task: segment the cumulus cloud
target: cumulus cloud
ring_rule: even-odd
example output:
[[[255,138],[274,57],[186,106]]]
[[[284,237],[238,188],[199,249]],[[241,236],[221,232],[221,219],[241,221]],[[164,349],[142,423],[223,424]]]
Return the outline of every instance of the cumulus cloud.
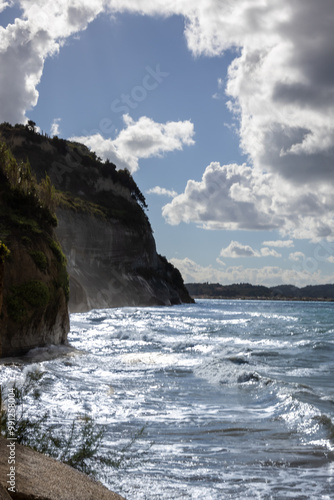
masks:
[[[8,7],[12,5],[13,4],[12,0],[11,2],[3,0],[0,0],[0,12],[1,12],[7,8]]]
[[[60,133],[60,126],[61,118],[55,118],[52,123],[51,126],[50,133],[51,131],[51,136],[58,136]]]
[[[189,180],[184,191],[163,207],[162,213],[168,223],[176,225],[182,222],[193,223],[205,229],[244,229],[248,230],[277,229],[281,232],[282,236],[292,236],[296,238],[307,238],[315,241],[334,236],[334,202],[331,190],[331,184],[318,185],[317,190],[311,185],[304,184],[292,185],[286,180],[271,173],[263,173],[246,165],[221,165],[216,161],[207,166],[200,181]]]
[[[252,257],[260,255],[255,251],[248,245],[244,245],[236,241],[231,241],[229,245],[225,248],[221,250],[220,255],[222,257],[236,258],[243,257]]]
[[[290,248],[294,246],[294,244],[292,240],[275,240],[273,241],[264,241],[263,244],[264,246],[271,247],[277,247],[282,248],[287,247],[285,248]]]
[[[169,190],[165,188],[163,188],[159,186],[155,186],[147,191],[147,194],[155,194],[160,196],[164,196],[173,197],[177,196],[177,192],[173,190]]]
[[[23,11],[22,17],[13,24],[0,29],[0,66],[7,69],[0,74],[0,121],[23,122],[29,109],[36,105],[38,98],[37,86],[41,77],[45,59],[57,53],[65,39],[83,30],[100,13],[134,12],[144,15],[182,15],[185,20],[185,36],[189,50],[195,55],[219,56],[226,50],[235,49],[235,57],[225,78],[219,81],[220,93],[226,91],[229,108],[239,122],[240,146],[248,157],[252,173],[244,165],[237,168],[239,177],[231,186],[227,175],[228,165],[216,170],[216,178],[222,188],[220,202],[217,189],[208,185],[212,180],[212,165],[206,168],[201,182],[189,181],[184,193],[175,198],[164,211],[167,220],[174,224],[184,221],[193,222],[207,228],[237,228],[242,229],[281,228],[283,233],[300,238],[334,238],[334,205],[331,190],[334,174],[334,71],[332,63],[334,56],[334,10],[332,0],[233,0],[192,0],[155,0],[17,0],[17,4]],[[137,154],[142,150],[143,157],[155,148],[155,154],[163,154],[166,150],[156,139],[149,145],[149,137],[136,139],[131,133],[128,126],[115,144],[105,144],[100,136],[90,139],[135,169]],[[216,209],[208,195],[211,188],[218,204]],[[0,11],[12,2],[0,0]],[[122,147],[127,144],[129,153]],[[226,198],[226,207],[221,200]],[[190,211],[194,207],[194,216]]]
[[[229,245],[221,250],[220,255],[222,257],[229,258],[252,257],[273,257],[278,258],[283,256],[277,252],[273,249],[267,247],[263,247],[260,251],[254,250],[251,246],[242,244],[236,241],[231,241]]]
[[[199,226],[209,229],[270,229],[278,227],[279,223],[270,212],[271,199],[270,194],[266,192],[265,183],[260,188],[258,199],[253,194],[253,186],[256,181],[251,168],[244,165],[221,165],[217,162],[213,162],[206,169],[201,181],[189,180],[184,192],[176,197],[168,204],[163,207],[163,215],[170,224],[175,225],[181,222],[196,222]]]
[[[116,164],[118,168],[128,168],[131,172],[135,172],[138,168],[138,162],[140,158],[148,158],[154,156],[161,156],[165,153],[176,150],[182,150],[184,145],[193,145],[194,125],[189,121],[168,122],[164,124],[155,122],[150,118],[143,116],[136,122],[127,114],[122,116],[126,127],[120,131],[116,139],[106,139],[99,133],[89,136],[72,137],[71,140],[83,143],[98,154],[103,159],[107,159]]]
[[[7,70],[0,73],[0,121],[8,121],[13,123],[26,121],[26,113],[37,104],[39,94],[36,88],[41,78],[46,58],[55,55],[59,50],[65,39],[77,32],[84,30],[90,22],[103,10],[104,0],[78,0],[74,1],[64,0],[17,0],[17,4],[22,10],[22,17],[16,19],[14,24],[9,24],[6,28],[0,27],[0,67]],[[2,2],[2,7],[6,7],[9,2]]]
[[[298,261],[305,258],[305,254],[302,252],[298,251],[289,254],[289,259],[293,261]]]
[[[278,266],[266,266],[259,268],[247,268],[243,266],[229,266],[222,269],[217,269],[211,266],[202,266],[188,258],[181,259],[173,258],[171,263],[179,269],[186,283],[195,282],[203,282],[220,283],[226,285],[235,283],[248,282],[257,285],[273,286],[290,283],[300,287],[311,284],[330,283],[334,282],[334,275],[323,276],[319,270],[314,270],[310,271],[303,269],[283,269]]]
[[[265,247],[261,248],[261,256],[266,257],[273,257],[278,258],[282,257],[282,254],[278,253],[276,250],[268,248],[269,247]]]

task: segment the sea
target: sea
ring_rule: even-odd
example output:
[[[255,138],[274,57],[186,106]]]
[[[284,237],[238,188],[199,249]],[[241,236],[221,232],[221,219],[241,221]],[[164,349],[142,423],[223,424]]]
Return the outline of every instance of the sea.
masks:
[[[24,379],[29,371],[38,369],[42,372],[39,384],[41,394],[37,407],[32,401],[28,410],[32,416],[42,407],[48,410],[56,425],[68,430],[78,414],[91,415],[96,429],[104,427],[105,431],[99,452],[122,458],[117,466],[98,465],[97,479],[129,500],[228,499],[334,499],[334,302],[255,301],[237,300],[202,300],[192,304],[169,307],[130,307],[98,310],[72,315],[69,342],[75,350],[65,353],[55,347],[46,350],[55,354],[48,360],[43,349],[32,350],[23,363],[5,364],[0,367],[2,384]]]

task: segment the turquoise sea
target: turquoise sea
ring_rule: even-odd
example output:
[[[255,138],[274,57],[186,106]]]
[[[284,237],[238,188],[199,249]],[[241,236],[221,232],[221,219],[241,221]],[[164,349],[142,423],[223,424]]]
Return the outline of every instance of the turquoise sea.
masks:
[[[334,499],[334,303],[304,302],[198,300],[196,304],[168,307],[106,309],[71,315],[70,344],[81,351],[43,362],[43,350],[34,350],[30,355],[30,363],[22,366],[1,366],[0,373],[3,384],[15,378],[23,380],[29,370],[41,368],[41,405],[50,411],[55,424],[66,429],[77,414],[86,412],[96,420],[96,426],[106,425],[106,433],[101,446],[101,453],[120,451],[144,427],[143,432],[125,452],[126,458],[121,468],[99,467],[98,477],[103,483],[129,500],[212,499]],[[37,411],[32,403],[29,412]]]

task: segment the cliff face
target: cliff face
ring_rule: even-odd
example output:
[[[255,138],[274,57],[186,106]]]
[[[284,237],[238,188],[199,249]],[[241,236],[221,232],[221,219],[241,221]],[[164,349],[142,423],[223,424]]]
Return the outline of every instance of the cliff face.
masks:
[[[103,163],[83,145],[55,138],[50,139],[28,130],[24,127],[12,127],[1,125],[0,132],[12,149],[15,156],[20,158],[28,157],[34,171],[39,179],[47,173],[58,190],[59,204],[57,211],[58,224],[57,237],[67,258],[70,278],[70,298],[69,307],[71,312],[82,312],[94,308],[142,305],[169,305],[192,301],[184,285],[180,274],[165,258],[158,255],[150,224],[144,210],[146,206],[145,199],[128,171],[119,170],[110,162]]]
[[[134,228],[126,227],[116,220],[104,220],[89,214],[77,213],[60,208],[57,213],[59,223],[57,231],[57,235],[68,260],[68,270],[70,277],[70,312],[82,312],[94,308],[142,305],[168,305],[181,303],[182,299],[189,300],[186,294],[182,296],[182,282],[179,290],[177,285],[168,274],[164,260],[157,255],[154,241],[151,232],[141,232]]]
[[[0,260],[0,357],[15,356],[23,354],[32,348],[53,344],[66,344],[69,322],[67,305],[68,293],[68,276],[66,270],[66,261],[56,240],[53,228],[55,220],[50,211],[43,207],[34,189],[34,181],[30,181],[30,172],[7,157],[4,161],[5,154],[3,149],[0,153],[0,221],[0,246],[9,250]]]

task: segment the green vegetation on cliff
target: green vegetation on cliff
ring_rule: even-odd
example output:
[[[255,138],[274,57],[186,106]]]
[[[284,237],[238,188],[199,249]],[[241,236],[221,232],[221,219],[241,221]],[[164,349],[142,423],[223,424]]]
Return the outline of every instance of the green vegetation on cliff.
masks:
[[[5,259],[10,255],[10,252],[6,245],[0,240],[0,262],[3,263],[4,263]]]
[[[28,159],[29,165],[33,165],[34,172],[45,192],[40,198],[46,201],[49,207],[54,209],[47,196],[49,193],[52,200],[56,200],[62,206],[77,211],[90,212],[103,216],[107,215],[112,218],[120,219],[130,226],[137,225],[144,222],[149,223],[144,211],[147,207],[145,198],[128,170],[124,169],[117,170],[115,165],[108,160],[104,162],[93,152],[82,144],[61,139],[56,136],[52,138],[37,132],[34,125],[18,125],[12,126],[8,123],[2,123],[0,127],[0,135],[9,146],[17,159],[23,162]],[[114,195],[110,197],[110,190],[105,187],[111,183],[114,187]],[[43,181],[46,172],[51,177],[52,183]],[[75,167],[80,163],[80,175]],[[129,193],[128,199],[124,195],[124,191]],[[53,185],[58,189],[58,194]],[[130,203],[132,199],[135,203]]]
[[[54,228],[58,225],[54,211],[56,200],[56,192],[47,174],[39,183],[28,162],[17,160],[7,146],[0,141],[0,291],[0,356],[10,355],[22,353],[30,348],[52,342],[57,343],[57,338],[64,343],[68,329],[68,316],[66,304],[69,293],[68,276],[66,268],[66,259],[55,239]],[[57,333],[53,334],[53,328]]]
[[[41,308],[45,308],[48,304],[50,300],[50,291],[46,284],[38,280],[30,280],[18,286],[11,287],[7,299],[7,310],[8,314],[13,321],[18,322],[26,319],[28,315],[27,305],[31,307],[35,311]]]

